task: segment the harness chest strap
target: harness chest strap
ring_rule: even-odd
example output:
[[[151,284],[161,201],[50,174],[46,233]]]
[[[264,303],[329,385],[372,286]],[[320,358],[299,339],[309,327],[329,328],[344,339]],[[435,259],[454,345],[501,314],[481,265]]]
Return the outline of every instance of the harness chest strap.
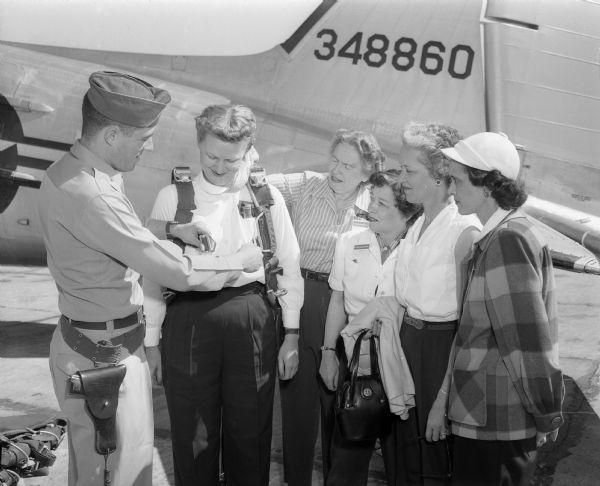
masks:
[[[260,243],[263,249],[263,264],[265,272],[265,284],[267,291],[267,296],[272,307],[279,307],[277,297],[286,293],[285,289],[278,289],[276,275],[282,273],[283,269],[278,266],[278,260],[274,255],[277,248],[272,216],[270,208],[274,203],[270,188],[266,181],[265,170],[261,167],[255,167],[251,169],[248,182],[246,186],[252,202],[251,204],[241,202],[239,208],[242,218],[255,217],[259,231]],[[172,170],[172,182],[176,187],[178,199],[175,222],[181,224],[192,222],[192,210],[196,209],[194,188],[192,182],[190,168],[182,166]],[[176,239],[172,240],[183,249],[186,245],[181,240]],[[167,291],[166,296],[167,300],[173,297],[173,292]]]
[[[193,215],[192,210],[197,209],[194,200],[194,190],[192,182],[190,168],[181,166],[182,167],[174,167],[172,174],[172,183],[175,184],[178,198],[177,203],[177,208],[174,221],[179,224],[191,223]],[[172,241],[176,244],[183,250],[185,247],[185,243],[175,237]]]

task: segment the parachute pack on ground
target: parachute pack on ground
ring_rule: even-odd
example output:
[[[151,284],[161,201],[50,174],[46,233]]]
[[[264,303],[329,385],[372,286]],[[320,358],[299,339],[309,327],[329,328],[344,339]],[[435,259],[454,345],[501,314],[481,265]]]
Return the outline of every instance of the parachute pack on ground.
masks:
[[[27,415],[29,416],[10,417],[0,419],[0,486],[13,486],[17,485],[21,477],[48,475],[48,468],[54,464],[56,457],[53,453],[62,441],[65,435],[67,427],[67,421],[61,418],[54,417],[50,418],[37,415]]]

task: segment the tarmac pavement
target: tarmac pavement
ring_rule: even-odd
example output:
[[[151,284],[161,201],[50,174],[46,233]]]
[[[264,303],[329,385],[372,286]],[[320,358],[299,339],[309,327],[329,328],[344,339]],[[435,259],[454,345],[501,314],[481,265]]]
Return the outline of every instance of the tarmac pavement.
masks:
[[[560,361],[565,376],[566,394],[564,407],[566,423],[561,428],[556,443],[547,444],[540,450],[534,485],[581,486],[596,486],[600,484],[600,277],[556,270],[558,288]],[[11,416],[33,414],[58,414],[59,410],[54,395],[47,360],[51,335],[59,318],[56,287],[46,267],[0,266],[0,422]],[[169,422],[162,388],[155,388],[154,406],[155,420],[155,441],[153,482],[155,486],[173,485]],[[56,452],[57,460],[47,476],[27,478],[22,482],[26,486],[67,485],[67,448],[64,440]],[[283,477],[279,400],[276,396],[271,463],[271,486],[283,486]],[[380,456],[375,454],[371,464],[369,485],[383,485],[383,464]],[[313,485],[322,485],[320,449],[318,449],[314,468]]]

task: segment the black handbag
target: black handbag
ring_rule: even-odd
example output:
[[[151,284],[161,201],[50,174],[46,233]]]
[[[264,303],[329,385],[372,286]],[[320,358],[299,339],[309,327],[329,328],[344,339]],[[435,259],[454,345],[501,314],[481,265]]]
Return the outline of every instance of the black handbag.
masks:
[[[379,338],[373,334],[369,339],[371,370],[371,375],[358,376],[358,368],[362,341],[369,329],[361,331],[357,338],[348,368],[348,375],[337,393],[335,408],[336,418],[343,438],[350,441],[357,441],[372,440],[384,435],[389,431],[391,415],[388,402],[380,377],[375,340]]]

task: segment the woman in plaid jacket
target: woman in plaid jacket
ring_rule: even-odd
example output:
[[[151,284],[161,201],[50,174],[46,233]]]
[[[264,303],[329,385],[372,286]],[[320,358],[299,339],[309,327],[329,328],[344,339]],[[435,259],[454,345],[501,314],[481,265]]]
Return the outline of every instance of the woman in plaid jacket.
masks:
[[[533,224],[518,208],[524,204],[527,196],[516,181],[520,167],[519,156],[513,144],[503,135],[485,132],[469,137],[443,152],[454,161],[450,166],[451,190],[461,214],[476,214],[484,225],[479,239],[475,243],[467,271],[468,279],[463,296],[463,304],[450,367],[451,371],[448,410],[454,442],[453,485],[503,484],[508,485],[528,485],[535,467],[536,449],[548,439],[554,440],[563,421],[561,408],[564,395],[562,374],[558,366],[557,327],[554,278],[549,250]]]

